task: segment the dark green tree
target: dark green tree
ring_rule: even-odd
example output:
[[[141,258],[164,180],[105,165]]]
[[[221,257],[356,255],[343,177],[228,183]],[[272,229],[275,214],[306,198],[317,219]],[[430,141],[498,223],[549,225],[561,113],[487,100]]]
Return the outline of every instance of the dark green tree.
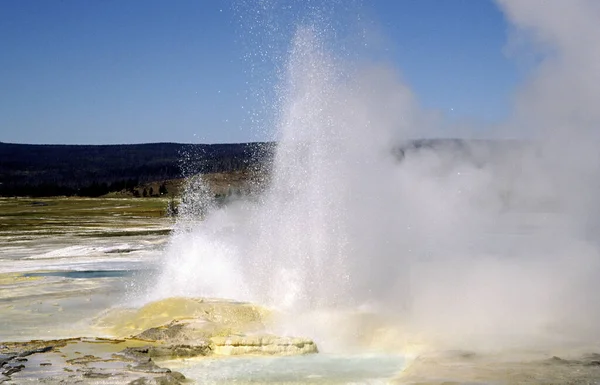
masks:
[[[162,195],[167,194],[168,191],[167,190],[166,184],[163,182],[159,187],[159,195]]]

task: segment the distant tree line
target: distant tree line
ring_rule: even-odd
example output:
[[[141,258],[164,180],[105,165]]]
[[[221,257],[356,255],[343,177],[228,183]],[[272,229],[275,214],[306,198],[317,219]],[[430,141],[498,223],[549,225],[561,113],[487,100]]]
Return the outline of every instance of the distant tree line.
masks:
[[[259,168],[267,175],[275,152],[275,142],[265,142],[230,144],[193,144],[159,143],[131,145],[35,145],[0,143],[0,196],[80,196],[95,197],[114,192],[126,191],[135,196],[144,196],[144,188],[148,183],[193,176],[197,174],[233,172]],[[516,150],[523,146],[524,142],[450,139],[422,139],[409,141],[390,148],[391,154],[400,162],[412,154],[428,151],[456,156],[482,167],[495,154]],[[159,187],[159,192],[146,190],[146,196],[162,195],[166,192]]]
[[[32,196],[37,197],[58,195],[96,197],[112,192],[124,191],[137,192],[136,187],[146,183],[179,178],[201,173],[227,172],[244,170],[265,163],[269,163],[274,151],[274,143],[215,144],[211,145],[193,144],[160,143],[131,145],[38,145],[0,143],[0,196]],[[157,191],[147,191],[147,195],[166,194],[164,183]]]

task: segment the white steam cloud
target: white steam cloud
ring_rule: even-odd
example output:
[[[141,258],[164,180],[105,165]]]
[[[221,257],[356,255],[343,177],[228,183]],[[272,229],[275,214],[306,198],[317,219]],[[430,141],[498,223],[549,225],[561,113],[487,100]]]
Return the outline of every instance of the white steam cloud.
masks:
[[[153,295],[161,297],[176,295],[230,297],[257,301],[304,314],[325,310],[369,309],[386,326],[399,329],[405,340],[418,337],[431,343],[465,347],[539,346],[600,337],[598,212],[600,207],[600,165],[597,144],[600,115],[600,45],[600,5],[593,1],[504,1],[499,2],[506,16],[544,58],[516,97],[515,113],[504,129],[527,132],[529,140],[522,142],[444,141],[409,144],[416,137],[431,137],[436,131],[428,114],[421,110],[393,68],[336,54],[331,25],[322,29],[320,22],[298,25],[284,68],[277,106],[278,145],[271,186],[259,202],[243,202],[216,210],[192,230],[177,232],[166,255],[162,276]],[[340,328],[351,321],[341,317]]]

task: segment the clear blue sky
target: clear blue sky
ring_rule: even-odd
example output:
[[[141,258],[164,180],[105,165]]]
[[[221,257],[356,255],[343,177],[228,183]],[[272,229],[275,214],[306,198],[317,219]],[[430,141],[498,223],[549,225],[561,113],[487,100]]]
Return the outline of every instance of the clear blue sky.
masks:
[[[267,139],[251,129],[246,111],[253,107],[244,99],[250,94],[248,64],[243,58],[254,42],[245,36],[230,1],[221,0],[193,1],[116,0],[94,1],[65,0],[45,1],[0,1],[0,141],[24,143],[72,143],[79,144],[134,143],[166,141],[179,142],[235,142]],[[508,113],[518,74],[515,63],[502,53],[507,41],[508,27],[496,5],[486,0],[365,0],[361,12],[373,21],[385,40],[388,58],[397,66],[423,106],[444,111],[457,119],[467,118],[493,123],[501,121]]]

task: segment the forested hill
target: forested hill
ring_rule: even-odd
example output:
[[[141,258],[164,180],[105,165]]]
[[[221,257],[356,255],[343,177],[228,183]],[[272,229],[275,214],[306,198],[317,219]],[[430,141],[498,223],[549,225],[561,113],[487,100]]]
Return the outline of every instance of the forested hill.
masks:
[[[208,173],[242,171],[270,157],[273,149],[273,143],[210,144],[193,144],[159,143],[127,145],[45,145],[13,144],[0,142],[0,196],[42,196],[65,195],[98,196],[108,192],[131,189],[140,184],[155,181],[180,178],[187,173]]]
[[[191,144],[161,143],[126,145],[44,145],[10,144],[0,142],[0,196],[56,196],[60,195],[99,196],[114,192],[121,192],[142,196],[146,187],[152,192],[148,196],[155,196],[162,182],[200,173],[212,174],[206,178],[213,182],[215,195],[221,194],[230,187],[240,189],[246,180],[257,173],[247,172],[256,170],[256,165],[269,165],[275,150],[275,143],[267,142],[228,144]],[[522,147],[524,143],[513,141],[502,141],[447,139],[422,139],[409,141],[391,148],[392,153],[399,161],[418,153],[430,151],[437,154],[441,162],[452,162],[458,159],[480,166],[492,160],[498,154],[509,154]],[[260,169],[265,171],[268,167]],[[164,186],[159,195],[164,191]]]

